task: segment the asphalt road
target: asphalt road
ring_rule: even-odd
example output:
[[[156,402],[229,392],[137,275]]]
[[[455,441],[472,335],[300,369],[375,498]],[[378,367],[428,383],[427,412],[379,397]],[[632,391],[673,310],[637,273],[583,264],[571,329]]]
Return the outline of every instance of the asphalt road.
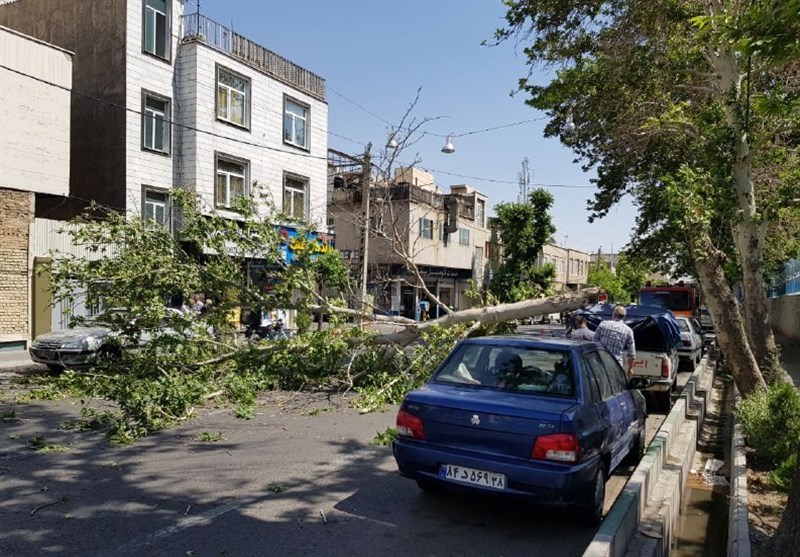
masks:
[[[253,420],[236,420],[229,409],[209,410],[182,426],[123,447],[110,447],[102,436],[58,427],[79,413],[79,405],[65,401],[9,404],[12,387],[9,373],[0,373],[0,389],[6,396],[0,406],[0,555],[153,556],[388,556],[399,555],[444,556],[580,556],[596,530],[576,525],[569,512],[555,512],[497,498],[456,494],[431,497],[397,474],[390,448],[369,445],[376,434],[394,425],[395,409],[360,416],[338,397],[273,393],[263,399]],[[631,470],[622,470],[609,479],[607,509],[624,485]],[[27,446],[38,437],[43,444],[69,448],[69,452],[38,453]],[[647,421],[651,437],[665,415],[653,414]],[[203,433],[222,434],[217,442],[201,442]]]

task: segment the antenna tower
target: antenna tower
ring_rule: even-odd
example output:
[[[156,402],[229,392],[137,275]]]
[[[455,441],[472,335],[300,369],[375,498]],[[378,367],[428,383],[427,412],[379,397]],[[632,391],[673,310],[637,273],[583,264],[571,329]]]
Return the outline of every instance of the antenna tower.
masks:
[[[518,174],[519,182],[519,188],[518,203],[527,203],[530,191],[532,172],[529,168],[529,159],[524,156],[522,163],[522,171]]]

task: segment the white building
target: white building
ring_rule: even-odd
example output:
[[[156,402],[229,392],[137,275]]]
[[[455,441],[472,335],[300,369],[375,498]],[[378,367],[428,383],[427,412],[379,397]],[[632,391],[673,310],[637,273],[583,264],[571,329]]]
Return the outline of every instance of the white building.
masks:
[[[0,25],[0,299],[0,355],[9,352],[25,350],[31,335],[32,284],[34,263],[31,246],[31,232],[40,197],[66,195],[69,189],[70,159],[70,89],[72,85],[72,53]]]
[[[75,51],[71,203],[50,217],[68,218],[80,210],[87,199],[170,224],[170,191],[178,186],[199,192],[205,207],[225,212],[237,196],[248,195],[255,181],[271,196],[276,212],[324,225],[326,205],[327,108],[324,79],[198,13],[185,14],[183,0],[62,0],[56,4],[48,0],[19,0],[0,6],[0,23]]]

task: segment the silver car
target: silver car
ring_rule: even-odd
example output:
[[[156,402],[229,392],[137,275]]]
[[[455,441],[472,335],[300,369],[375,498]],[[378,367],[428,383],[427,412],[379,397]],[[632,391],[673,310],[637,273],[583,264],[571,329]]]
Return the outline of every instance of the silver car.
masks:
[[[30,346],[29,351],[32,361],[46,365],[54,370],[84,367],[90,364],[100,355],[115,355],[119,349],[113,344],[108,342],[113,337],[112,332],[109,328],[97,325],[92,326],[80,326],[73,329],[64,330],[47,333],[37,336]]]

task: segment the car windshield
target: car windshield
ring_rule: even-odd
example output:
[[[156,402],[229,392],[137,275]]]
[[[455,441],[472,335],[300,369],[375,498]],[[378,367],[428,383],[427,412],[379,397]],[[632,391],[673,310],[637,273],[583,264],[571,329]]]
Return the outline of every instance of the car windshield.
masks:
[[[440,383],[467,385],[481,389],[487,389],[561,397],[575,397],[575,389],[573,367],[569,352],[498,344],[467,344],[460,345],[452,356],[433,378],[433,382]]]
[[[639,305],[661,307],[672,310],[684,310],[691,309],[691,297],[689,291],[647,291],[639,293]]]

